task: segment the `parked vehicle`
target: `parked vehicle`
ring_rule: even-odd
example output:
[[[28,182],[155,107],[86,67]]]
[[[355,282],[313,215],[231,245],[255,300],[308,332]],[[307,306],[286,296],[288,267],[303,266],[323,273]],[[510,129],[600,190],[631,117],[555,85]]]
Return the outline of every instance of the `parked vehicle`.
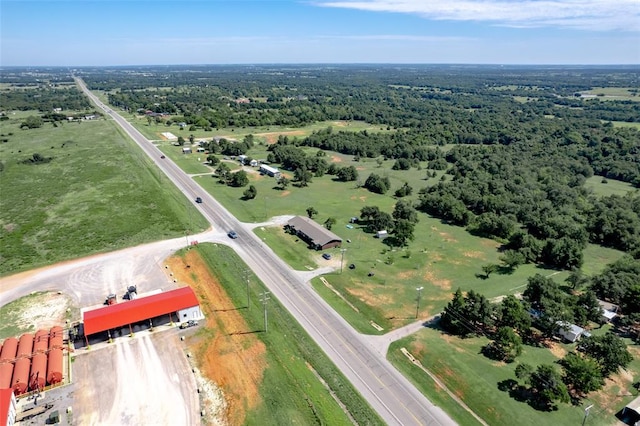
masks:
[[[180,328],[183,329],[199,325],[198,324],[198,322],[194,320],[188,320],[190,321],[183,322],[180,324]]]
[[[327,253],[324,253],[322,256],[324,259],[329,260],[331,259],[331,254]]]

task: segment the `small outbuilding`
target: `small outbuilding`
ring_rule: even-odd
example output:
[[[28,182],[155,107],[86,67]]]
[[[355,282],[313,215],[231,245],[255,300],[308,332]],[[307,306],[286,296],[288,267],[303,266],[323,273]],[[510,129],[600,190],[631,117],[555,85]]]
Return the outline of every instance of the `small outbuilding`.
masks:
[[[269,166],[265,164],[261,164],[259,169],[260,173],[265,174],[271,177],[280,178],[281,174],[281,173],[277,168]]]
[[[285,230],[298,236],[303,240],[308,243],[311,248],[318,250],[322,250],[338,246],[340,246],[342,242],[341,238],[329,230],[325,228],[313,220],[309,218],[301,216],[296,216],[288,221],[285,226]]]
[[[191,147],[183,147],[182,149],[182,153],[185,154],[191,154],[192,152],[192,151]]]
[[[617,315],[618,310],[618,306],[612,303],[601,300],[598,300],[598,303],[601,309],[601,317],[600,321],[603,323],[607,323],[612,321]]]
[[[388,237],[388,232],[385,230],[379,230],[381,231],[377,231],[375,237],[380,239],[384,239]]]

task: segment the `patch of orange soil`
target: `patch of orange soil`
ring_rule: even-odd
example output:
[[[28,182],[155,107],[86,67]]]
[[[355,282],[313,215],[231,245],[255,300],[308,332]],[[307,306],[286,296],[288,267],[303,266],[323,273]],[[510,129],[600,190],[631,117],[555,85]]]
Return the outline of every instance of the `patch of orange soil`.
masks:
[[[285,197],[289,195],[290,195],[291,191],[289,190],[285,190],[280,193],[280,197]]]
[[[426,271],[423,275],[423,279],[428,281],[435,285],[436,286],[444,290],[450,290],[452,285],[452,281],[447,279],[441,279],[435,276],[435,274],[431,271]]]
[[[335,163],[339,163],[343,161],[342,160],[340,157],[334,155],[331,157],[331,161]]]
[[[256,133],[255,136],[259,136],[264,137],[267,144],[272,144],[276,143],[280,135],[285,136],[304,136],[306,132],[298,130],[299,131],[276,132],[260,133]]]
[[[266,366],[265,353],[265,346],[250,330],[242,317],[235,308],[215,277],[211,275],[204,261],[196,251],[188,251],[184,257],[171,257],[166,262],[177,280],[193,288],[201,304],[202,309],[206,317],[206,325],[197,334],[188,339],[188,344],[195,356],[202,374],[217,384],[223,391],[227,406],[226,416],[227,424],[244,424],[247,412],[257,406],[261,401],[259,389]]]
[[[403,279],[408,279],[412,278],[416,275],[416,271],[411,270],[409,271],[403,271],[398,273],[397,276],[398,278]]]
[[[367,169],[364,167],[356,167],[356,170],[361,171]]]
[[[560,359],[564,357],[567,353],[567,351],[557,343],[552,341],[548,341],[547,344],[550,351],[554,356]]]

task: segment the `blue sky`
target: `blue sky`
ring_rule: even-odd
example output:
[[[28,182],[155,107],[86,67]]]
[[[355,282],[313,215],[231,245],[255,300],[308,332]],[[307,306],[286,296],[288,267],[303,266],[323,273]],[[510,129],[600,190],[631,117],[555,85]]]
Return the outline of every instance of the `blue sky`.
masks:
[[[169,0],[80,0],[70,1],[0,0],[0,66],[62,66],[188,64],[327,63],[461,63],[484,64],[640,64],[640,0],[224,0],[177,1]]]

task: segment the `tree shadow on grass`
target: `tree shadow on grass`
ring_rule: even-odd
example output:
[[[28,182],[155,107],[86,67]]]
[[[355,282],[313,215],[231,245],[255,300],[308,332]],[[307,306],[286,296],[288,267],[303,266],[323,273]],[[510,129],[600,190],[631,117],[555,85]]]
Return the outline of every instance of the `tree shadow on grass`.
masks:
[[[497,383],[498,389],[503,392],[508,392],[510,397],[519,402],[526,403],[537,411],[542,411],[547,412],[556,411],[559,409],[556,405],[548,403],[540,398],[536,394],[526,387],[521,385],[515,379],[506,379]]]

